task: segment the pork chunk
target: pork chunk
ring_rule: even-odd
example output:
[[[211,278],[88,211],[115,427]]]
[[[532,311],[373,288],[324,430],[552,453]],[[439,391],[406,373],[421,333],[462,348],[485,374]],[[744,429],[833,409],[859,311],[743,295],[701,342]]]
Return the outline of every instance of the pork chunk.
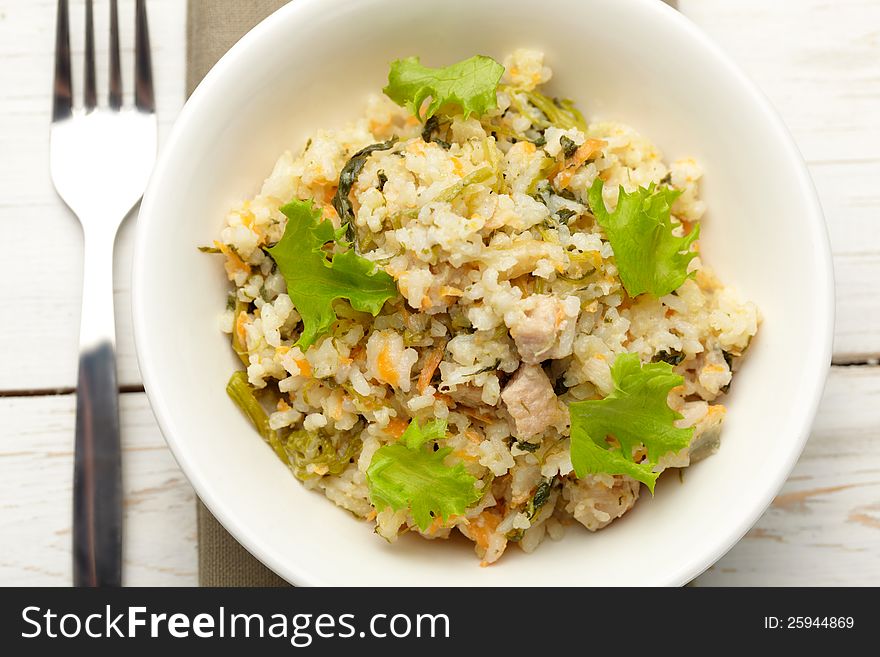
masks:
[[[560,427],[565,421],[565,412],[554,391],[551,383],[541,366],[533,364],[522,364],[500,395],[515,423],[516,435],[517,439],[527,439],[540,433],[552,426]]]
[[[509,329],[522,361],[526,363],[538,363],[548,359],[564,358],[572,353],[576,324],[580,306],[579,300],[572,296],[561,299],[547,295],[533,295],[526,300],[523,315],[512,322]]]
[[[583,478],[563,481],[563,496],[567,503],[565,510],[589,530],[595,531],[604,527],[621,516],[633,506],[639,495],[640,487],[639,482],[622,475],[613,476],[607,475],[588,475]]]

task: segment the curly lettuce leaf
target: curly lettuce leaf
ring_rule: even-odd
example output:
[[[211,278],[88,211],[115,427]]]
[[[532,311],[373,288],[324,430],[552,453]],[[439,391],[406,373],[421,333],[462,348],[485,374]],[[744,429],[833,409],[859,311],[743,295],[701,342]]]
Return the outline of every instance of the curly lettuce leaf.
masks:
[[[464,513],[467,508],[480,499],[481,494],[475,487],[476,479],[466,471],[461,463],[448,467],[443,460],[452,450],[448,447],[436,450],[425,448],[425,444],[443,438],[446,433],[446,420],[433,420],[421,428],[414,419],[407,428],[397,443],[383,446],[376,451],[366,474],[372,503],[380,511],[390,506],[395,512],[408,507],[418,527],[424,532],[438,516],[445,521],[452,516]]]
[[[667,395],[671,389],[683,383],[683,377],[673,373],[672,365],[662,362],[641,365],[638,355],[629,353],[618,355],[610,369],[615,388],[605,399],[569,403],[571,423],[571,459],[577,477],[599,473],[629,476],[647,485],[653,494],[655,482],[660,473],[654,471],[659,459],[666,454],[677,452],[689,446],[694,428],[681,429],[674,426],[674,421],[682,417],[668,406]],[[643,445],[647,455],[640,463],[633,460],[633,449]],[[614,437],[616,445],[609,444],[607,437]]]
[[[422,121],[426,121],[444,106],[460,108],[466,119],[473,113],[479,116],[497,106],[496,90],[505,68],[490,57],[477,55],[447,67],[434,69],[422,65],[417,56],[394,61],[389,72],[388,84],[382,91],[398,105],[407,108]],[[423,103],[427,98],[431,99],[423,116],[421,112]]]
[[[678,288],[688,277],[687,267],[696,254],[688,249],[699,237],[699,224],[687,235],[678,238],[672,234],[673,226],[670,213],[671,205],[681,192],[670,188],[656,188],[653,184],[628,194],[621,186],[617,206],[613,212],[607,211],[602,194],[604,183],[597,177],[589,191],[590,207],[599,224],[605,231],[613,250],[620,277],[626,291],[632,298],[646,292],[659,298]]]
[[[321,213],[308,201],[295,200],[279,209],[289,218],[282,239],[276,244],[266,250],[276,263],[287,284],[287,292],[303,321],[303,330],[296,344],[305,350],[329,330],[336,316],[331,304],[337,299],[347,299],[353,308],[376,316],[386,301],[395,297],[398,293],[394,280],[372,262],[348,250],[328,257],[323,245],[336,239],[336,232],[329,221],[321,219]]]

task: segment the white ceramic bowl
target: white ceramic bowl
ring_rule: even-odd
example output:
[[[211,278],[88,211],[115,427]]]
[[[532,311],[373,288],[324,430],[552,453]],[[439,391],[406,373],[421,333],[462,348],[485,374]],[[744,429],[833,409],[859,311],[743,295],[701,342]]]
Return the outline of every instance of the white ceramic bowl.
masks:
[[[832,265],[822,213],[805,165],[784,126],[759,92],[696,27],[658,0],[445,0],[442,4],[396,0],[295,0],[254,29],[215,66],[184,108],[166,145],[141,207],[134,270],[134,321],[140,366],[155,415],[181,467],[207,506],[243,545],[280,575],[299,585],[679,585],[696,576],[726,552],[758,519],[793,467],[807,438],[830,362],[833,319]],[[709,209],[704,221],[702,252],[719,275],[759,305],[765,321],[734,383],[720,452],[676,478],[665,478],[653,499],[647,493],[627,516],[595,535],[573,526],[561,541],[547,541],[532,555],[513,548],[491,568],[480,568],[469,544],[403,538],[391,546],[319,494],[307,492],[263,443],[223,390],[238,362],[217,326],[228,288],[219,261],[195,250],[216,237],[228,207],[255,193],[283,149],[299,150],[308,132],[356,118],[366,94],[382,89],[391,60],[417,53],[427,65],[445,65],[477,53],[500,57],[521,45],[543,49],[554,72],[551,89],[574,98],[589,117],[607,117],[629,123],[658,144],[669,159],[693,154],[705,168],[703,195]]]

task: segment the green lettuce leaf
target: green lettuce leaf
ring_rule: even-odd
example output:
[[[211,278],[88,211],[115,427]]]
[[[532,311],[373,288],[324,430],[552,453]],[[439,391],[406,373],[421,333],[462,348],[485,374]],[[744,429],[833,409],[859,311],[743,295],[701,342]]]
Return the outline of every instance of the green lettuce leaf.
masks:
[[[681,191],[665,187],[657,188],[653,185],[628,194],[621,186],[618,204],[614,211],[609,213],[604,203],[602,192],[604,183],[597,177],[589,191],[590,207],[599,224],[605,231],[614,253],[619,275],[628,294],[632,297],[647,292],[658,298],[675,290],[688,278],[687,266],[697,254],[689,251],[690,246],[699,237],[699,223],[687,236],[677,237],[672,234],[673,226],[670,215],[670,207]]]
[[[450,516],[464,513],[467,508],[480,499],[481,494],[475,487],[476,479],[460,464],[451,467],[444,464],[444,459],[452,450],[448,447],[435,450],[424,447],[426,443],[444,438],[446,431],[446,420],[434,420],[421,427],[413,420],[397,443],[383,446],[376,451],[366,474],[373,505],[379,510],[389,507],[396,511],[409,507],[416,523],[422,531],[426,530],[437,516],[446,521]]]
[[[637,354],[628,353],[617,356],[611,369],[615,390],[604,399],[569,403],[571,423],[571,459],[577,477],[599,473],[627,475],[647,485],[653,494],[655,482],[659,475],[654,470],[660,458],[666,454],[679,451],[689,445],[693,434],[693,428],[679,429],[673,423],[682,416],[668,407],[667,396],[671,389],[683,383],[683,377],[673,373],[672,365],[662,362],[641,365]],[[641,445],[647,450],[647,457],[637,464],[633,459],[633,449]],[[607,437],[613,437],[619,446],[612,446],[607,441]]]
[[[331,304],[337,299],[347,299],[353,308],[376,316],[386,301],[398,295],[395,281],[372,262],[348,250],[328,258],[323,245],[336,239],[336,234],[331,223],[321,219],[321,213],[308,201],[295,200],[279,209],[289,218],[282,239],[276,244],[266,250],[276,263],[287,284],[287,292],[303,320],[304,328],[296,344],[305,350],[329,330],[336,316]]]
[[[458,106],[466,119],[473,113],[479,116],[497,106],[496,90],[505,68],[490,57],[477,55],[447,67],[435,69],[423,66],[416,56],[392,62],[389,74],[388,84],[382,91],[399,105],[407,108],[422,121],[426,121],[444,106]],[[422,117],[421,112],[423,102],[430,97],[431,101]]]

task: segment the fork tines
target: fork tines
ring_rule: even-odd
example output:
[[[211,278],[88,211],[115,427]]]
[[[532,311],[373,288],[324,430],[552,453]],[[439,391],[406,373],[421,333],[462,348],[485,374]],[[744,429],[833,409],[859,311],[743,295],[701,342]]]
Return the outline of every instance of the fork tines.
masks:
[[[59,0],[57,11],[52,121],[58,121],[70,117],[74,108],[71,63],[70,37],[69,0]],[[151,113],[155,111],[155,104],[146,5],[146,0],[135,0],[135,55],[134,78],[134,105],[138,110]],[[117,0],[110,0],[109,74],[108,107],[113,110],[121,110],[123,102],[118,11]],[[93,0],[85,0],[85,32],[84,51],[85,55],[83,108],[88,112],[98,107],[98,98],[96,76]]]

